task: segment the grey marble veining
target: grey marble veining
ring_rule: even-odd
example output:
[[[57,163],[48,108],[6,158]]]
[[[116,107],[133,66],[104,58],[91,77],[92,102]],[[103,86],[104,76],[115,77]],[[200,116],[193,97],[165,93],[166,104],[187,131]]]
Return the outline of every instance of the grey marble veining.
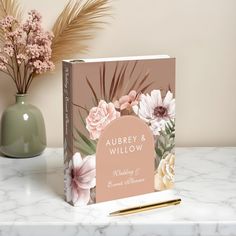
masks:
[[[236,236],[236,148],[178,148],[176,158],[176,184],[175,189],[151,194],[97,204],[79,208],[75,208],[64,202],[63,193],[63,166],[62,149],[52,149],[48,148],[43,155],[32,159],[17,160],[0,157],[0,236],[30,236],[65,235],[70,236],[81,235],[105,235],[120,236],[124,235],[133,236],[140,235],[145,236],[172,235],[212,236],[210,235]],[[122,217],[108,217],[109,212],[129,206],[174,198],[181,197],[182,201],[180,205],[151,211],[139,214]]]

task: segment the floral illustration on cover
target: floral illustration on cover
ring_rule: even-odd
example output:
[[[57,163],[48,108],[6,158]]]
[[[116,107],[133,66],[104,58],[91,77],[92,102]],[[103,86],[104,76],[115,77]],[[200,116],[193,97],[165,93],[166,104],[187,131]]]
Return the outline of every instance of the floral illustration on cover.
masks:
[[[175,142],[175,100],[174,95],[170,89],[150,89],[154,81],[148,80],[149,72],[147,71],[141,76],[135,77],[134,74],[136,63],[134,65],[129,75],[130,81],[125,83],[124,78],[129,63],[125,63],[118,73],[118,68],[116,68],[108,90],[105,85],[106,76],[105,78],[106,62],[100,67],[100,92],[96,91],[92,84],[92,79],[86,78],[86,81],[90,89],[91,97],[94,105],[88,108],[80,105],[77,107],[80,119],[85,129],[84,133],[75,126],[74,135],[74,140],[76,151],[71,160],[69,160],[65,171],[66,200],[76,206],[90,204],[96,202],[96,147],[98,141],[100,136],[108,124],[119,117],[127,115],[138,117],[149,126],[155,141],[155,155],[154,160],[155,164],[154,183],[154,189],[157,191],[168,189],[173,187],[174,179],[174,173],[175,155],[174,150]]]
[[[90,189],[96,186],[96,179],[95,162],[96,160],[95,155],[87,156],[86,157],[82,159],[81,155],[78,152],[73,155],[72,160],[68,163],[68,167],[66,169],[66,181],[65,185],[66,189],[66,199],[68,202],[72,202],[76,206],[85,205],[89,202],[90,196]]]

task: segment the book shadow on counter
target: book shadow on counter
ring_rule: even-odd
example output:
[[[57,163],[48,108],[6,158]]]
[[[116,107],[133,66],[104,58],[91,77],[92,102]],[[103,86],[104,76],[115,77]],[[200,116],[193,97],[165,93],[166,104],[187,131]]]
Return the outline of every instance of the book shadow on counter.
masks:
[[[51,158],[48,158],[46,159],[47,163],[46,182],[47,189],[52,192],[62,200],[64,201],[64,171],[63,162],[60,157],[59,159],[58,157],[58,161],[55,161],[55,157]],[[55,152],[55,156],[58,156],[57,152],[56,154]]]

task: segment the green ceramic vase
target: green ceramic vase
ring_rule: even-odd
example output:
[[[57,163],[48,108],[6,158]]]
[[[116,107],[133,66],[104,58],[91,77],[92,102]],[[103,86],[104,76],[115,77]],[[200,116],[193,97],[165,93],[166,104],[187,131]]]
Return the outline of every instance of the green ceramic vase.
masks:
[[[27,94],[16,94],[16,103],[5,110],[2,116],[1,123],[1,146],[0,151],[5,155],[9,157],[20,158],[26,158],[33,157],[39,155],[43,152],[46,147],[46,136],[44,120],[42,114],[39,109],[32,105],[26,102]]]

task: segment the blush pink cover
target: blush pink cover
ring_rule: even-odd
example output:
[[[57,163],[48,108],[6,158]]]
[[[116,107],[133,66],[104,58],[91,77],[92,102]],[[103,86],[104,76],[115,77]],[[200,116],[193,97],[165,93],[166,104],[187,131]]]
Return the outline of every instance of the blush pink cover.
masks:
[[[152,192],[172,188],[174,184],[175,147],[175,58],[155,58],[151,57],[143,59],[136,58],[99,61],[90,61],[72,60],[63,62],[63,94],[64,128],[65,195],[66,201],[75,206],[79,206]]]

